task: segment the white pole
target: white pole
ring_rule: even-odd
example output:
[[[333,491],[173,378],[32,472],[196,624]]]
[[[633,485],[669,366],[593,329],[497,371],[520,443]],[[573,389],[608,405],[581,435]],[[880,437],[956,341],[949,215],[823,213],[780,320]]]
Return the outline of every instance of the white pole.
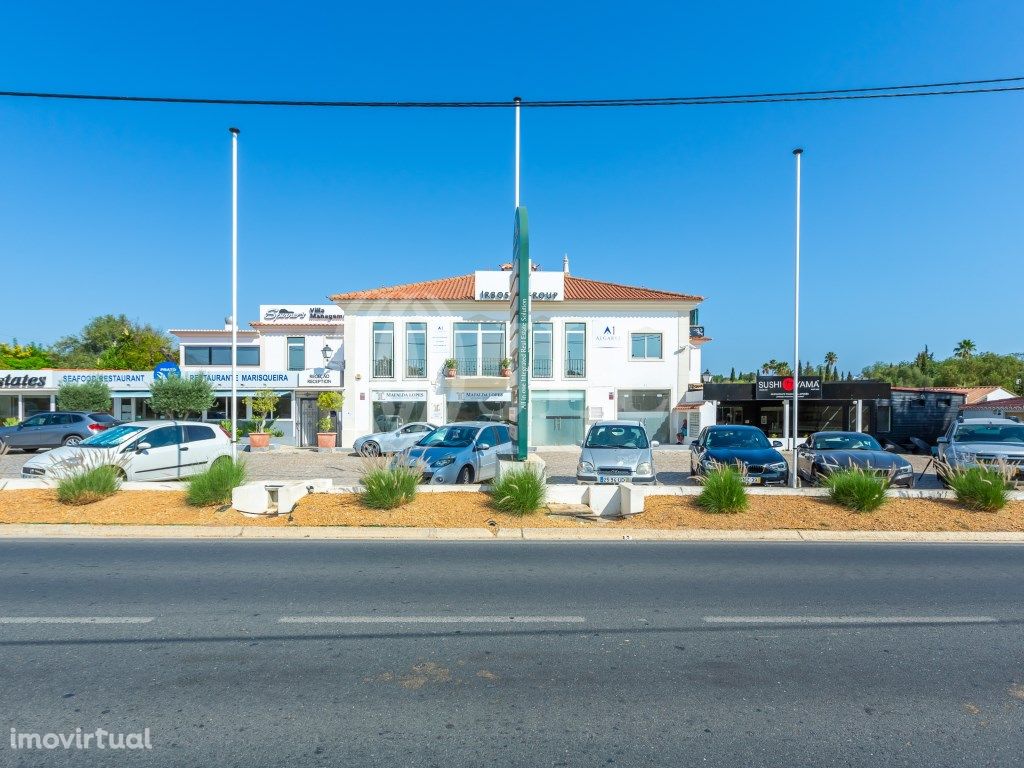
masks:
[[[792,470],[791,481],[792,487],[796,488],[798,484],[797,459],[797,443],[799,436],[799,383],[800,379],[799,362],[799,337],[800,259],[801,195],[801,157],[803,150],[799,148],[792,150],[796,160],[796,206],[795,251],[794,304],[794,354],[793,377],[794,381],[793,396],[793,423]]]
[[[520,202],[520,113],[521,97],[514,97],[515,109],[515,159],[514,182],[514,196],[515,208],[518,209]]]
[[[238,326],[237,287],[237,241],[238,173],[238,136],[240,132],[238,128],[233,127],[229,130],[232,135],[232,245],[231,268],[231,398],[230,410],[231,416],[232,459],[237,460],[237,383],[236,379],[237,357],[237,330]]]

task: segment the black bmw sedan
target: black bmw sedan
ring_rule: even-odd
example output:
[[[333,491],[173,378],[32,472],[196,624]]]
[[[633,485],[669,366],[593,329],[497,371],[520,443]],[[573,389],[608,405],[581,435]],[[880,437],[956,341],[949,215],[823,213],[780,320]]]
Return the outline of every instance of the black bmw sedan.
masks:
[[[868,472],[889,476],[891,484],[912,488],[914,484],[914,472],[910,462],[902,457],[884,450],[873,436],[857,432],[820,432],[810,435],[805,443],[797,449],[797,470],[800,477],[813,484],[819,483],[824,477],[837,470],[855,467]]]

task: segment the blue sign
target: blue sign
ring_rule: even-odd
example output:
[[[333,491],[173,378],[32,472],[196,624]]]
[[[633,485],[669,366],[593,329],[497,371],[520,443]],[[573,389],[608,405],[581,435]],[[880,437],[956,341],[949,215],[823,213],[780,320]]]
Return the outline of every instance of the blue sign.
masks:
[[[154,368],[153,375],[155,380],[165,379],[174,377],[181,378],[181,373],[180,368],[176,363],[168,361],[160,363]]]

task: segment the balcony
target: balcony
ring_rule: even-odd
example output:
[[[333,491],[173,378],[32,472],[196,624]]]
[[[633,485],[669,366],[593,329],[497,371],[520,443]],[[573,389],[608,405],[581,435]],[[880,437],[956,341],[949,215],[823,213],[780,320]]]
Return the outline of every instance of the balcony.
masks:
[[[497,377],[501,376],[501,358],[459,358],[457,361],[457,366],[456,370],[457,376],[474,376]]]
[[[586,370],[586,359],[574,359],[570,358],[566,360],[565,378],[585,378]]]
[[[532,368],[532,376],[536,378],[552,378],[553,374],[553,360],[550,358],[534,358]]]
[[[426,378],[427,374],[427,365],[425,359],[407,359],[406,364],[406,378]]]
[[[394,361],[386,358],[373,360],[373,378],[394,378]]]

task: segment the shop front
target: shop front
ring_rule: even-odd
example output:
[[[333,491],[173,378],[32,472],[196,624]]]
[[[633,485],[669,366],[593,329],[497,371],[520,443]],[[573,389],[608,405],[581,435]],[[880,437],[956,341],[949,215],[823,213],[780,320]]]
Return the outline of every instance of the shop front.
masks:
[[[635,390],[619,390],[617,394],[617,419],[643,422],[650,439],[668,445],[670,438],[671,391],[667,389]]]
[[[585,427],[586,405],[586,392],[582,390],[533,390],[530,394],[530,407],[531,443],[536,446],[566,446],[577,445],[583,441]]]
[[[460,421],[500,421],[505,420],[511,398],[511,392],[505,388],[500,390],[452,390],[447,393],[446,415],[448,423]]]
[[[371,431],[376,432],[391,431],[411,422],[427,422],[427,390],[371,389]]]

